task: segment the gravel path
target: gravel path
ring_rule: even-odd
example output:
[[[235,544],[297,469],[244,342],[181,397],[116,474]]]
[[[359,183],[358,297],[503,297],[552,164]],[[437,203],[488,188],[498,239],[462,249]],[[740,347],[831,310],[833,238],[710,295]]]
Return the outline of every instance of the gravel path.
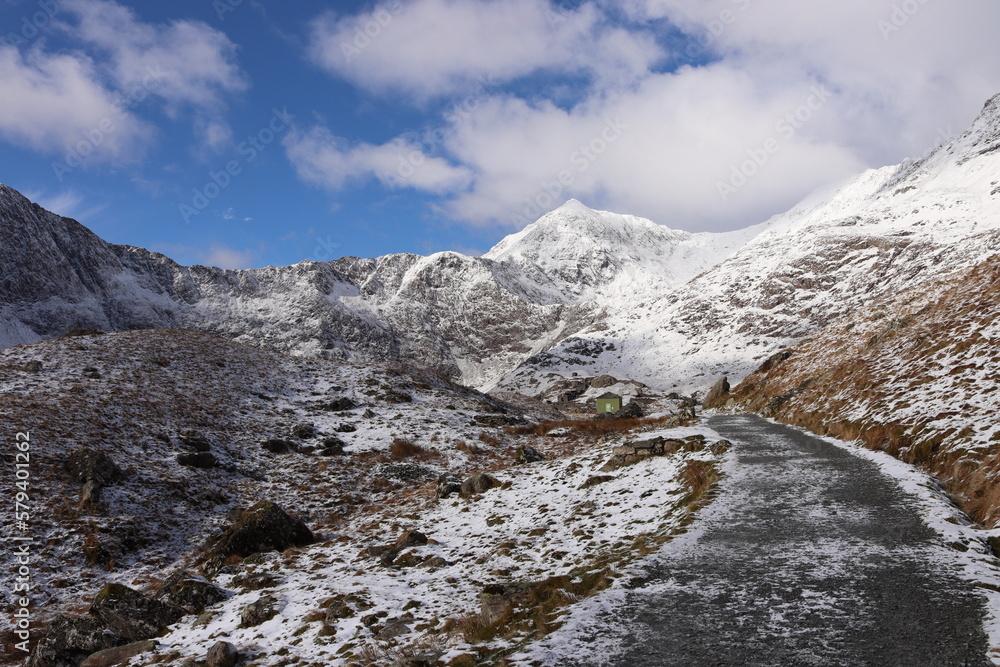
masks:
[[[587,659],[545,661],[554,665],[584,664],[635,667],[659,665],[821,665],[936,666],[987,665],[987,640],[982,628],[985,601],[945,563],[934,533],[921,522],[912,500],[870,462],[801,432],[750,416],[718,416],[708,424],[734,443],[733,456],[714,502],[702,511],[688,533],[667,546],[656,570],[619,603],[592,622],[565,632],[562,646],[594,646]]]

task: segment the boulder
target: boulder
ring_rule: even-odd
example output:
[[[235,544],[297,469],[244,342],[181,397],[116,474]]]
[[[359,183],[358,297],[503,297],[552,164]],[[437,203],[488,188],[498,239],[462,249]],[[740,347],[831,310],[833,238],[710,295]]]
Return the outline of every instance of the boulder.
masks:
[[[80,667],[111,667],[122,664],[141,654],[155,651],[158,646],[157,642],[150,640],[143,640],[118,647],[105,649],[91,655],[81,663]]]
[[[33,360],[26,363],[22,368],[26,372],[33,373],[37,373],[43,370],[43,363],[37,360]]]
[[[302,423],[295,426],[292,430],[292,435],[297,438],[302,439],[312,439],[317,437],[318,431],[315,425],[311,423]]]
[[[493,428],[499,428],[517,425],[524,424],[526,420],[516,416],[511,416],[500,414],[483,414],[479,415],[474,415],[473,419],[478,426]]]
[[[491,489],[500,485],[500,482],[488,474],[484,473],[480,473],[467,478],[461,485],[460,492],[463,497],[467,497],[481,494]]]
[[[223,641],[219,641],[211,647],[205,660],[205,667],[235,667],[241,657],[239,651],[233,644]]]
[[[447,498],[453,494],[461,493],[462,487],[462,481],[452,475],[446,473],[439,477],[436,489],[436,496],[440,499]]]
[[[612,376],[608,375],[602,375],[591,379],[590,386],[594,388],[606,388],[614,385],[618,383],[618,380]]]
[[[528,464],[543,461],[544,457],[539,452],[529,445],[522,445],[515,451],[515,461],[519,464]]]
[[[120,645],[124,642],[101,624],[99,620],[91,616],[76,617],[58,616],[51,623],[48,633],[37,644],[25,663],[25,667],[76,667],[86,657],[100,651]]]
[[[350,399],[345,397],[341,397],[324,404],[318,406],[320,409],[328,411],[338,412],[350,410],[358,406]]]
[[[226,599],[226,592],[203,577],[181,570],[169,576],[163,583],[154,598],[183,609],[190,614],[200,614],[208,607]]]
[[[276,454],[286,454],[297,449],[294,443],[283,439],[273,438],[265,441],[261,444],[262,448],[269,452]]]
[[[240,617],[240,628],[256,627],[276,616],[278,612],[278,602],[276,598],[270,595],[263,595],[254,602],[246,606],[241,610]]]
[[[208,452],[211,448],[211,443],[204,434],[194,431],[188,431],[181,434],[179,438],[183,446],[197,452]]]
[[[645,412],[643,406],[639,403],[633,400],[628,403],[620,410],[612,416],[617,419],[639,419],[645,416]]]
[[[703,399],[703,404],[704,408],[709,409],[720,406],[728,395],[730,391],[730,386],[727,377],[722,377],[716,382]]]
[[[344,454],[344,442],[338,438],[334,437],[323,439],[322,447],[319,451],[319,455],[327,457],[332,456],[340,456]]]
[[[99,487],[109,486],[124,478],[124,473],[106,453],[84,447],[69,454],[65,466],[67,471],[80,482],[84,483],[92,481]]]
[[[396,541],[395,546],[397,548],[405,548],[413,546],[420,546],[428,544],[428,537],[420,531],[414,530],[408,530],[401,535]]]
[[[351,423],[343,423],[334,428],[335,432],[342,433],[350,433],[355,432],[358,430],[357,426]]]
[[[179,607],[146,597],[142,593],[121,584],[109,583],[98,594],[90,606],[89,613],[94,616],[119,637],[134,642],[158,636],[170,625],[177,622],[186,612]]]
[[[237,519],[219,536],[211,540],[205,550],[205,572],[211,575],[218,572],[229,557],[236,556],[244,558],[255,553],[281,551],[294,546],[304,546],[316,542],[313,534],[301,520],[292,517],[276,504],[266,501],[261,501],[241,513]]]
[[[211,452],[186,452],[177,455],[176,459],[179,464],[186,467],[191,467],[201,469],[210,469],[215,467],[219,461]]]

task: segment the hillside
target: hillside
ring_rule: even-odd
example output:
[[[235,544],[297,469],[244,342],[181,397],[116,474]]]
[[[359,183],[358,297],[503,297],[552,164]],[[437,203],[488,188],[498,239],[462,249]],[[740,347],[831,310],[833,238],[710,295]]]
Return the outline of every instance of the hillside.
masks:
[[[677,532],[714,478],[713,432],[702,427],[681,428],[681,403],[664,399],[651,403],[652,419],[545,425],[546,414],[515,407],[412,367],[296,358],[192,331],[147,330],[106,334],[86,333],[0,350],[0,419],[30,437],[29,522],[17,532],[12,521],[4,526],[4,538],[31,536],[33,641],[50,629],[97,622],[79,615],[106,602],[108,583],[122,584],[147,595],[172,590],[165,580],[182,570],[212,577],[189,585],[211,596],[198,604],[184,597],[168,601],[212,608],[210,615],[172,615],[154,631],[105,616],[93,642],[59,629],[40,648],[62,656],[31,664],[67,664],[104,647],[159,635],[168,624],[175,628],[156,642],[156,662],[173,665],[202,656],[223,637],[249,658],[275,665],[288,652],[304,660],[337,666],[368,655],[398,655],[420,649],[462,655],[494,652],[546,633],[564,606],[623,577],[630,562]],[[306,539],[292,543],[252,540],[212,561],[213,546],[259,502],[274,503]],[[640,431],[678,439],[676,452],[617,470],[601,470],[623,438]],[[516,595],[508,600],[514,617],[480,619],[480,592],[491,587],[544,591],[553,601],[535,613]],[[20,660],[12,630],[14,601],[5,590],[0,662]],[[277,611],[261,622],[247,623],[240,615],[263,598]],[[485,472],[468,496],[460,483]],[[405,533],[412,536],[389,557],[383,554]],[[17,554],[8,548],[1,559],[10,572]],[[150,601],[124,615],[144,618]],[[594,573],[585,587],[573,582],[583,571]],[[540,456],[514,457],[527,444]]]
[[[967,513],[983,525],[996,526],[1000,520],[1000,498],[995,481],[1000,469],[1000,428],[995,420],[1000,408],[1000,331],[997,326],[998,297],[1000,293],[1000,233],[991,233],[979,241],[995,253],[966,273],[939,279],[871,304],[868,308],[836,321],[794,347],[780,353],[715,403],[715,407],[736,411],[751,410],[775,419],[848,440],[861,439],[870,448],[882,450],[932,472]]]

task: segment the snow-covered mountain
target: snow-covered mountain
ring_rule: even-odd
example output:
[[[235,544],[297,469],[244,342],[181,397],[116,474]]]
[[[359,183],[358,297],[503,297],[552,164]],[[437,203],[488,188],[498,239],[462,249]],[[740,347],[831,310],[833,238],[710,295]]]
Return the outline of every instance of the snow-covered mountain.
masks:
[[[449,252],[424,257],[408,254],[238,271],[183,266],[148,250],[105,243],[78,223],[43,210],[8,187],[0,187],[0,346],[24,343],[82,328],[118,329],[164,327],[196,329],[299,355],[367,361],[400,359],[416,363],[473,387],[536,394],[573,374],[630,378],[660,389],[703,390],[719,375],[745,376],[773,351],[806,337],[829,322],[919,282],[970,267],[997,250],[1000,217],[1000,95],[990,101],[968,132],[921,160],[866,172],[839,187],[817,192],[785,214],[745,230],[720,234],[679,232],[640,218],[593,210],[573,200],[501,242],[480,259]]]
[[[545,353],[532,358],[498,384],[498,388],[534,393],[571,374],[592,375],[608,373],[641,381],[660,388],[705,389],[720,375],[742,378],[776,350],[809,335],[831,321],[928,279],[967,270],[1000,249],[1000,98],[992,98],[968,132],[921,160],[866,172],[839,186],[816,192],[788,212],[766,222],[736,253],[675,289],[651,298],[640,290],[607,301],[607,317]]]
[[[719,235],[678,232],[639,218],[594,211],[573,200],[497,246],[480,259],[445,251],[426,257],[403,253],[372,259],[346,257],[329,263],[305,262],[287,267],[234,271],[200,266],[184,267],[155,252],[106,243],[77,222],[49,213],[6,186],[0,186],[0,265],[19,269],[6,272],[0,299],[0,346],[29,342],[79,329],[187,328],[224,335],[243,342],[303,355],[364,361],[409,360],[472,386],[491,386],[526,360],[605,318],[605,305],[638,289],[651,296],[671,289],[735,251],[746,232]]]

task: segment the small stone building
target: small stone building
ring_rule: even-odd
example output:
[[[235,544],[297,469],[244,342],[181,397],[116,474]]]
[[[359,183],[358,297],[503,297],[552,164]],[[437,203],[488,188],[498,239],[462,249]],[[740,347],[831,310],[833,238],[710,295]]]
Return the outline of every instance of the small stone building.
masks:
[[[616,394],[610,393],[606,393],[596,398],[596,410],[597,414],[612,413],[617,413],[622,407],[622,397]]]

